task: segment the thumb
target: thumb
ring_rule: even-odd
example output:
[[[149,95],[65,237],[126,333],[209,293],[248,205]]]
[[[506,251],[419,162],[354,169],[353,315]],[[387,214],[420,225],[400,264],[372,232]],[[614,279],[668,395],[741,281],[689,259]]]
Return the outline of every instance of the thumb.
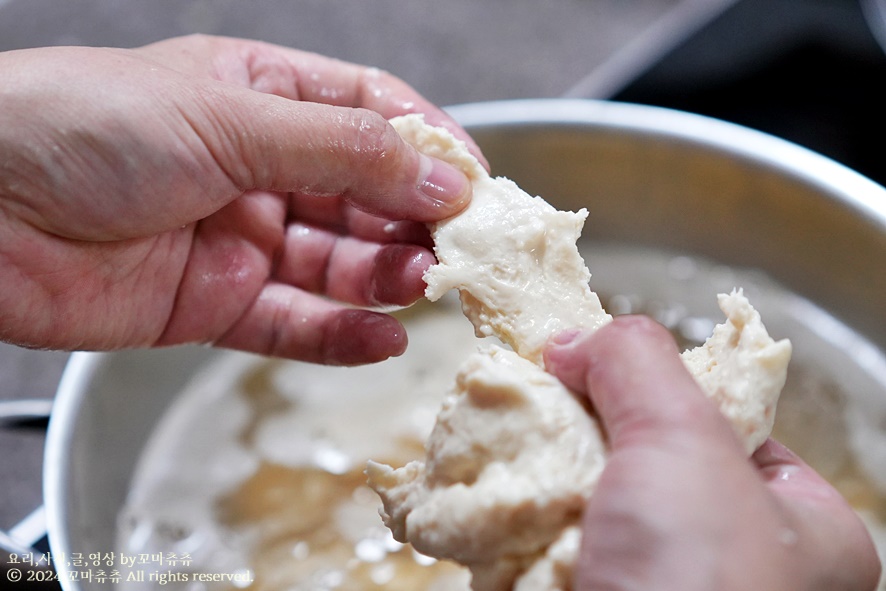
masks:
[[[717,441],[729,446],[739,445],[730,427],[715,405],[709,401],[681,361],[676,344],[665,328],[647,317],[639,316],[616,317],[611,323],[595,332],[564,333],[553,339],[546,352],[547,369],[576,392],[587,394],[606,429],[613,449],[636,444],[658,446],[702,437],[708,447]]]
[[[297,101],[233,86],[222,86],[224,91],[209,115],[191,121],[220,166],[241,188],[340,196],[357,208],[387,219],[433,222],[454,215],[466,205],[471,195],[471,185],[463,173],[447,163],[421,154],[403,140],[383,116],[369,109],[332,106],[313,102]]]

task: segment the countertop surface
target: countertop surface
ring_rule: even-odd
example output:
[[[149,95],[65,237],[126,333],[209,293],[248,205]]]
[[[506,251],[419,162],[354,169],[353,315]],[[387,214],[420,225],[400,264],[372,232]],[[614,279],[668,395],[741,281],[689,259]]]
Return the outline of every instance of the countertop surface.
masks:
[[[385,0],[154,0],[0,0],[0,47],[2,51],[48,45],[94,45],[132,47],[168,37],[197,32],[246,37],[291,46],[385,69],[404,79],[432,101],[442,105],[497,99],[562,96],[618,55],[621,71],[635,67],[675,35],[698,14],[719,10],[723,0],[688,1],[668,0],[486,0],[411,1]],[[44,433],[40,425],[0,425],[0,531],[12,528],[41,503],[41,471]],[[32,351],[0,343],[0,400],[53,399],[68,353]]]

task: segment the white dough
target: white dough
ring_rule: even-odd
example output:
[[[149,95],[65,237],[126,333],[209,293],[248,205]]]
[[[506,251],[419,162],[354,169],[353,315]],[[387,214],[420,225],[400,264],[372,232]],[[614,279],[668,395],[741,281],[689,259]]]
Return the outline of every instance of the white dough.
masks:
[[[426,272],[427,298],[435,300],[451,289],[459,289],[464,314],[472,321],[477,336],[496,336],[515,351],[491,345],[467,359],[445,401],[426,445],[427,457],[398,469],[371,462],[366,474],[383,501],[382,517],[398,541],[408,541],[427,555],[454,560],[471,568],[474,591],[564,591],[569,589],[580,540],[579,516],[605,464],[606,448],[597,420],[569,390],[543,369],[542,350],[548,338],[562,329],[579,327],[597,329],[611,320],[588,285],[590,275],[576,247],[586,213],[559,212],[539,197],[531,197],[506,178],[491,178],[464,146],[447,131],[425,125],[421,116],[411,115],[391,121],[404,138],[422,151],[460,167],[473,182],[473,199],[466,211],[431,228],[439,263]],[[750,455],[771,432],[777,400],[785,380],[792,347],[787,340],[773,342],[758,315],[740,290],[718,298],[727,319],[703,345],[681,355],[691,373],[729,419]]]
[[[611,319],[589,286],[590,274],[576,246],[588,211],[583,209],[576,213],[559,211],[541,198],[528,195],[508,178],[491,178],[460,141],[443,129],[425,125],[421,116],[413,115],[391,120],[395,127],[404,138],[425,153],[448,161],[465,172],[473,183],[473,200],[465,212],[433,225],[432,232],[438,264],[429,268],[425,275],[427,298],[434,302],[451,289],[458,289],[465,315],[473,324],[478,337],[495,336],[525,358],[542,365],[542,350],[549,336],[566,328],[598,328]]]
[[[427,444],[427,457],[397,470],[371,462],[367,471],[371,485],[383,499],[385,523],[399,541],[408,539],[418,551],[464,564],[473,570],[473,589],[509,589],[516,575],[537,559],[578,519],[605,463],[604,440],[595,420],[583,405],[559,380],[511,351],[492,345],[473,354],[460,369],[454,389],[447,395]],[[478,585],[478,581],[492,578],[495,584]]]
[[[786,339],[776,342],[768,335],[759,314],[738,289],[730,294],[718,294],[718,304],[727,317],[727,321],[715,327],[712,334],[703,345],[683,352],[681,356],[688,369],[705,392],[719,407],[722,413],[728,418],[749,455],[765,442],[772,430],[775,418],[776,405],[787,376],[787,369],[792,353],[791,343]]]

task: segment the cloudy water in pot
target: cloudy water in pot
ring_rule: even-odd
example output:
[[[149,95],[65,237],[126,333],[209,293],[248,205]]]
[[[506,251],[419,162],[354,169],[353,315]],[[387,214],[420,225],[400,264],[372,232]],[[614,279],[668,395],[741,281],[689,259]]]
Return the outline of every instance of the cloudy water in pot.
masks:
[[[224,352],[196,375],[167,412],[143,452],[119,520],[118,552],[167,559],[137,564],[123,588],[206,589],[388,591],[465,591],[469,578],[459,567],[429,559],[393,539],[378,515],[379,500],[365,484],[363,469],[367,458],[398,465],[421,456],[441,399],[452,383],[458,366],[479,343],[453,297],[436,304],[422,303],[400,313],[409,331],[410,345],[404,356],[364,368],[332,368]],[[790,337],[795,351],[778,411],[775,434],[838,487],[866,520],[883,555],[886,545],[886,363],[883,352],[818,307],[754,271],[725,267],[699,258],[630,247],[582,243],[582,252],[593,275],[591,284],[611,313],[648,313],[670,328],[683,348],[700,344],[723,319],[715,294],[742,287],[774,338]]]

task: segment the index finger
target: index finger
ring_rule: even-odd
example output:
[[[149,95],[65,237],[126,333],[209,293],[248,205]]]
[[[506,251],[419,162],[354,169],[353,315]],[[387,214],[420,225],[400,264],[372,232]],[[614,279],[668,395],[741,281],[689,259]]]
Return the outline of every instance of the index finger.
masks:
[[[225,37],[197,35],[166,40],[146,46],[141,51],[157,57],[173,58],[177,69],[234,83],[254,90],[287,98],[344,107],[361,107],[375,111],[387,119],[412,113],[423,113],[428,124],[446,128],[456,137],[466,143],[470,151],[488,171],[489,165],[479,148],[467,132],[443,110],[432,103],[401,79],[381,69],[355,64],[309,52],[263,42]]]

